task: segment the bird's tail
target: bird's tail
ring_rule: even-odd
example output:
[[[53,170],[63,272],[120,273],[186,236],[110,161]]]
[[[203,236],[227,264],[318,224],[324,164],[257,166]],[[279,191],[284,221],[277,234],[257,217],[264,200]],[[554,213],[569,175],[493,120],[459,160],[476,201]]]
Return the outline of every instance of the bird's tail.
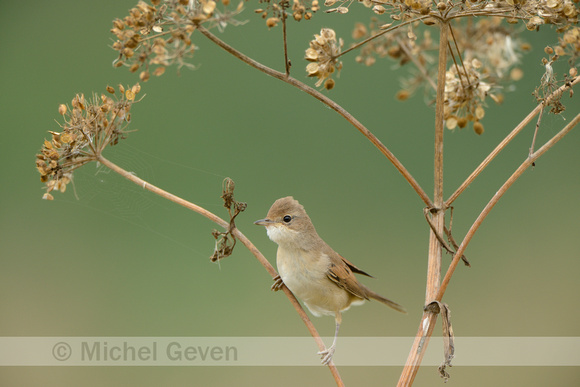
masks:
[[[372,299],[374,299],[402,313],[407,313],[406,309],[402,306],[384,297],[365,287],[366,292],[368,297]]]

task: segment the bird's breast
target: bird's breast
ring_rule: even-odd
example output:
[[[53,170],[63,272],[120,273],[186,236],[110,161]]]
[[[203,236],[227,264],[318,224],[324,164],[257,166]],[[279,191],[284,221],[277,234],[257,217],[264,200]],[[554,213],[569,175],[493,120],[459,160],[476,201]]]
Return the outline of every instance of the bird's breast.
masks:
[[[277,265],[280,276],[288,288],[293,292],[295,296],[302,300],[313,314],[317,315],[326,314],[333,314],[337,311],[344,310],[351,302],[349,294],[328,279],[327,274],[330,263],[330,258],[325,254],[315,254],[309,251],[279,247],[277,255]]]

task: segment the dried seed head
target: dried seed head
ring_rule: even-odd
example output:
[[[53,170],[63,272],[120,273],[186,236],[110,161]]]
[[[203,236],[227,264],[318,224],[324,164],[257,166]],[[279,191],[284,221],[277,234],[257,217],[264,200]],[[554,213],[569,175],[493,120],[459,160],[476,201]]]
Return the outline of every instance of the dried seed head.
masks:
[[[150,73],[147,71],[142,71],[139,76],[140,80],[144,82],[148,81],[150,78]]]
[[[384,14],[386,10],[382,5],[375,5],[374,7],[373,5],[372,11],[377,14],[380,15]]]
[[[402,89],[403,90],[399,90],[396,94],[396,99],[400,100],[398,101],[403,101],[407,100],[410,96],[410,92],[408,90]]]
[[[164,67],[159,67],[154,70],[153,75],[158,76],[160,76],[165,72],[166,68]]]
[[[276,17],[271,17],[267,19],[266,22],[267,27],[270,28],[277,26],[279,19]]]
[[[452,130],[456,128],[458,123],[457,118],[456,116],[450,116],[450,117],[446,119],[445,123],[447,128],[450,130]]]
[[[306,67],[307,75],[313,77],[319,78],[315,86],[321,86],[326,79],[330,77],[335,70],[341,70],[342,64],[336,58],[340,54],[343,43],[341,38],[337,41],[335,32],[331,29],[323,28],[319,35],[315,34],[313,39],[310,43],[310,47],[306,50],[305,57],[310,62]],[[333,81],[332,86],[335,86]]]
[[[473,128],[476,134],[480,135],[483,134],[484,130],[484,128],[482,124],[478,121],[473,124]]]
[[[333,89],[335,85],[335,81],[332,79],[330,78],[326,80],[324,84],[325,89],[329,90]]]
[[[515,68],[510,71],[510,78],[515,81],[518,81],[522,79],[524,74],[522,69],[518,68]]]
[[[99,95],[94,94],[92,100],[85,99],[84,94],[77,94],[72,100],[72,111],[68,112],[65,104],[59,106],[59,112],[62,116],[64,122],[60,125],[63,131],[59,132],[50,131],[51,141],[45,140],[40,152],[36,157],[35,163],[40,176],[41,182],[45,183],[46,192],[43,198],[49,200],[54,199],[50,193],[54,190],[65,192],[75,170],[89,161],[96,160],[107,144],[115,145],[125,134],[124,129],[129,118],[130,109],[134,99],[134,91],[138,91],[139,86],[135,85],[123,95],[119,95],[116,100],[104,94]],[[110,86],[106,88],[110,90]]]
[[[352,38],[356,40],[360,39],[368,35],[368,31],[365,25],[361,23],[356,23],[352,34]]]

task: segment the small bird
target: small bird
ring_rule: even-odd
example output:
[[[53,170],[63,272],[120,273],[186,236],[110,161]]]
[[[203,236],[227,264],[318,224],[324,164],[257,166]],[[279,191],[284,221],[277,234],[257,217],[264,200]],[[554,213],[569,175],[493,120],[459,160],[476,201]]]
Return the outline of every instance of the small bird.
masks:
[[[253,223],[266,227],[267,234],[271,240],[278,244],[277,257],[277,266],[279,274],[274,280],[272,290],[277,291],[285,284],[295,296],[302,300],[311,313],[316,316],[327,315],[334,315],[336,324],[335,336],[332,345],[319,353],[323,364],[327,364],[331,361],[336,348],[337,337],[342,318],[342,312],[347,310],[352,305],[362,304],[366,300],[374,299],[402,313],[407,313],[402,306],[374,292],[358,281],[353,273],[371,276],[337,253],[320,238],[303,206],[292,197],[288,196],[275,201],[268,212],[267,217]]]

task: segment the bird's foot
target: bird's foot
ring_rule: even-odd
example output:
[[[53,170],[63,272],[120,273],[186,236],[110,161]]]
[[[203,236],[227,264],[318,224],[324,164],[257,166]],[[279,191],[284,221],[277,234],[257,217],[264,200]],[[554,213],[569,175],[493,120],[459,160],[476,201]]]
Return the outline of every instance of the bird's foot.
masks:
[[[324,365],[328,365],[332,360],[333,355],[335,351],[335,345],[333,344],[332,346],[322,351],[318,352],[319,355],[321,355],[322,359],[321,363]]]
[[[283,280],[281,279],[280,275],[277,275],[277,276],[273,278],[274,283],[273,284],[271,287],[271,290],[274,291],[279,291],[282,287],[284,284]]]

